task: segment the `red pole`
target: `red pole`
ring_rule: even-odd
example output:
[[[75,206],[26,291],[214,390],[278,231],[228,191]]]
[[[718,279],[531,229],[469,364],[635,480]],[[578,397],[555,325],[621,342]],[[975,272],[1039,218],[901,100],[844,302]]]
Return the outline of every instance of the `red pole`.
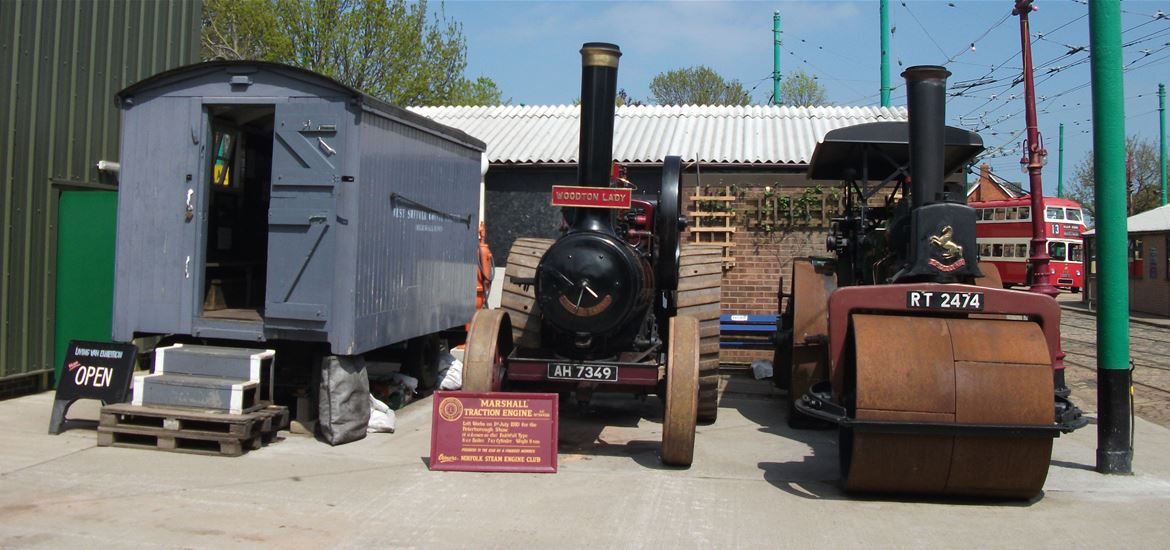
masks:
[[[1034,8],[1031,0],[1017,0],[1013,14],[1019,16],[1023,58],[1023,76],[1025,87],[1028,169],[1030,185],[1033,235],[1031,241],[1031,254],[1029,261],[1032,267],[1032,277],[1031,292],[1044,294],[1055,298],[1060,291],[1050,284],[1050,257],[1047,252],[1047,243],[1045,229],[1045,212],[1043,204],[1043,189],[1041,177],[1043,158],[1048,153],[1041,147],[1036,114],[1034,82],[1029,30],[1028,15]]]
[[[1034,8],[1031,0],[1017,0],[1012,14],[1020,16],[1020,23],[1023,59],[1023,77],[1025,86],[1028,168],[1031,198],[1032,224],[1031,254],[1030,259],[1033,279],[1029,291],[1056,298],[1060,291],[1050,284],[1050,257],[1047,252],[1047,245],[1041,173],[1043,165],[1043,157],[1048,154],[1041,146],[1037,120],[1028,15]],[[1058,340],[1053,363],[1054,391],[1058,396],[1067,397],[1071,392],[1065,381],[1064,353]]]

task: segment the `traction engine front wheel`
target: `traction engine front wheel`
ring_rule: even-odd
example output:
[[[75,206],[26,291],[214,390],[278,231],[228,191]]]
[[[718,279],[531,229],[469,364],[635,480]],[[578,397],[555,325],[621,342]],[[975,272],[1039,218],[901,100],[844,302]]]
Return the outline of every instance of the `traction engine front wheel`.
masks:
[[[467,338],[463,377],[463,391],[475,392],[501,391],[504,378],[504,360],[512,350],[512,328],[508,314],[502,310],[479,310],[473,318]]]
[[[699,322],[688,316],[675,316],[670,319],[670,340],[667,358],[666,391],[666,403],[663,424],[661,458],[663,463],[674,466],[691,466],[693,455],[698,403],[699,367]]]

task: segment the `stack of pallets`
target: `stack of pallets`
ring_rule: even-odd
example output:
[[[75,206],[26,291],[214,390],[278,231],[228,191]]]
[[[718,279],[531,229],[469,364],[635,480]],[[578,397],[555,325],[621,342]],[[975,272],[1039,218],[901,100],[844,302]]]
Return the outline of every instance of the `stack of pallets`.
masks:
[[[238,456],[249,450],[256,449],[275,440],[277,433],[288,425],[289,415],[287,407],[262,404],[253,411],[239,414],[214,410],[173,407],[143,406],[128,404],[115,404],[102,407],[98,431],[98,446],[109,446],[153,449],[198,454],[226,456]]]

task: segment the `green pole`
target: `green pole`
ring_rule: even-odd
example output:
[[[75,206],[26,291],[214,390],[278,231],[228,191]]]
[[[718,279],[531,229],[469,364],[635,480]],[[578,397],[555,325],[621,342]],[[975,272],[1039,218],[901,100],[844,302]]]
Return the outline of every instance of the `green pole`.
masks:
[[[1164,84],[1160,83],[1158,88],[1159,106],[1160,134],[1160,159],[1159,166],[1161,189],[1161,205],[1167,205],[1167,153],[1166,132],[1165,101],[1166,93]]]
[[[1063,198],[1063,169],[1064,147],[1064,124],[1060,122],[1059,129],[1058,162],[1058,184],[1057,195],[1059,198]]]
[[[1098,307],[1097,324],[1098,423],[1097,471],[1110,474],[1127,474],[1132,472],[1132,442],[1130,437],[1131,383],[1128,342],[1128,315],[1129,311],[1126,200],[1126,168],[1124,99],[1120,22],[1120,4],[1116,2],[1089,2],[1093,132],[1097,237]]]
[[[889,72],[889,52],[890,48],[889,43],[889,11],[888,0],[880,0],[880,17],[881,31],[880,35],[881,47],[881,107],[891,107],[891,92]]]
[[[773,82],[774,86],[773,97],[773,105],[781,105],[781,18],[779,10],[775,10],[773,18],[774,48],[774,61]]]

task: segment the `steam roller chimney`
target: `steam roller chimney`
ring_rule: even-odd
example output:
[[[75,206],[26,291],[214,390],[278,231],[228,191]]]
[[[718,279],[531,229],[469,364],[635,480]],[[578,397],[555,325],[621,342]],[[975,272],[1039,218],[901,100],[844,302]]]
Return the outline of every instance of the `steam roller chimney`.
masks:
[[[900,75],[906,80],[909,118],[909,148],[911,179],[911,204],[914,209],[941,200],[943,195],[944,163],[945,96],[946,79],[952,74],[942,66],[915,66],[907,69]]]

